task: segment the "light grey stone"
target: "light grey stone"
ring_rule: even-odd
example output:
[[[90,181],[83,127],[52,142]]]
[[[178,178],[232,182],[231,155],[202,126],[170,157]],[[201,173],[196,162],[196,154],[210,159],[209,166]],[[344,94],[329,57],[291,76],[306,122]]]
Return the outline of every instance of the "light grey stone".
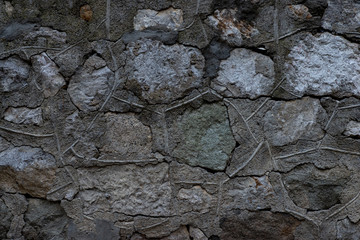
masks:
[[[235,146],[235,141],[232,134],[227,117],[226,107],[218,104],[205,104],[196,110],[190,111],[186,111],[182,117],[178,119],[178,123],[170,131],[172,142],[176,145],[171,154],[182,162],[186,163],[192,166],[199,166],[214,170],[224,170],[231,153]]]
[[[204,58],[199,50],[195,48],[178,45],[167,46],[158,41],[146,40],[142,40],[128,44],[126,53],[128,56],[125,67],[125,71],[127,78],[126,87],[133,91],[151,104],[160,103],[167,103],[184,96],[186,92],[202,85],[203,70],[205,63]]]
[[[171,233],[169,236],[160,239],[163,240],[190,240],[189,233],[186,227],[187,226],[183,226],[176,230],[176,231]]]
[[[11,223],[13,215],[11,213],[9,209],[3,201],[4,200],[0,199],[0,213],[2,217],[0,219],[0,236],[2,239],[6,239],[6,235],[10,228]]]
[[[149,127],[144,125],[136,118],[134,114],[120,114],[106,113],[105,116],[107,124],[107,129],[105,134],[104,145],[101,151],[103,155],[112,155],[118,158],[123,159],[128,159],[132,160],[145,159],[151,157],[152,137],[151,132]]]
[[[333,35],[329,33],[323,33],[317,36],[314,36],[308,33],[304,39],[297,42],[287,57],[284,67],[284,73],[286,80],[283,87],[297,96],[312,95],[318,96],[331,95],[336,97],[355,96],[360,96],[360,54],[358,45],[350,42],[341,37]]]
[[[191,226],[189,227],[189,231],[190,237],[194,240],[208,240],[208,239],[202,231],[198,228],[196,228]]]
[[[89,216],[96,216],[97,212],[112,213],[118,212],[130,215],[136,215],[159,216],[171,214],[171,188],[168,173],[168,165],[164,163],[156,165],[147,165],[143,167],[132,165],[106,167],[99,169],[78,169],[80,187],[84,189],[78,193],[84,203],[83,213]]]
[[[6,139],[0,136],[0,152],[1,152],[9,148],[11,145]]]
[[[27,80],[29,76],[30,67],[28,64],[16,57],[12,57],[2,60],[0,60],[0,91],[3,92],[11,92],[19,90],[27,85]]]
[[[285,102],[279,101],[275,102],[271,110],[266,113],[264,117],[264,129],[266,137],[273,146],[281,146],[293,143],[300,139],[315,140],[319,140],[324,136],[324,132],[321,127],[321,126],[317,121],[318,116],[324,113],[324,110],[321,106],[319,100],[307,97],[300,100],[297,100]]]
[[[68,92],[74,104],[82,111],[87,112],[96,110],[100,108],[107,95],[108,95],[114,83],[114,74],[109,68],[105,66],[106,64],[104,60],[94,55],[87,60],[84,65],[83,69],[76,74],[71,78],[70,83],[68,88]]]
[[[359,223],[355,224],[350,222],[351,221],[347,218],[346,218],[336,222],[336,234],[337,239],[344,239],[351,240],[355,240],[360,238],[360,227]]]
[[[251,51],[252,50],[238,48],[233,50],[229,58],[225,60],[221,61],[218,76],[214,81],[212,85],[216,91],[228,97],[245,97],[256,98],[262,96],[269,95],[272,90],[274,83],[274,64],[270,57]]]
[[[16,108],[10,107],[5,111],[4,115],[4,119],[10,122],[12,122],[18,124],[30,124],[41,125],[43,122],[42,114],[42,110],[43,109],[39,108],[32,109],[24,107]]]
[[[215,29],[220,31],[222,39],[227,42],[231,45],[236,46],[240,46],[243,44],[243,40],[251,38],[259,34],[259,31],[250,24],[245,21],[236,19],[237,10],[233,9],[224,9],[222,10],[216,10],[213,15],[209,16],[207,19],[207,23]]]
[[[183,19],[183,13],[181,9],[175,9],[171,7],[161,11],[157,11],[149,9],[138,10],[137,14],[134,18],[134,30],[143,30],[149,28],[153,28],[173,30],[174,31],[178,30],[182,27]]]
[[[180,189],[177,195],[178,202],[179,206],[178,207],[180,211],[180,213],[191,212],[198,212],[202,213],[209,212],[214,205],[215,207],[216,199],[203,189],[199,186],[194,186],[193,188],[187,189],[184,188]]]
[[[42,27],[30,32],[26,35],[25,35],[23,40],[29,42],[35,43],[39,44],[36,46],[46,45],[50,46],[54,46],[66,43],[66,39],[67,35],[65,32],[61,32],[48,27]]]
[[[360,137],[360,122],[355,121],[351,121],[347,124],[344,134],[345,136],[356,137]]]

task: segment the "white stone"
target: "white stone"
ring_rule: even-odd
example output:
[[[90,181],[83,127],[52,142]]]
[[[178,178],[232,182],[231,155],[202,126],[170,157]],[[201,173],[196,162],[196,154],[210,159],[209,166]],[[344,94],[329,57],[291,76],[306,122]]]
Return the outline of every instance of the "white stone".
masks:
[[[42,114],[42,110],[39,106],[39,108],[32,109],[24,107],[15,108],[11,107],[10,107],[5,111],[4,116],[4,120],[12,122],[18,124],[30,124],[41,125],[43,121]]]
[[[40,86],[42,89],[45,97],[47,98],[48,97],[55,96],[59,90],[59,89],[65,85],[65,81],[63,77],[59,72],[59,69],[54,62],[50,59],[46,53],[42,53],[31,58],[32,64],[35,71],[38,75],[38,79],[35,79],[36,82],[40,81]]]
[[[228,59],[221,61],[219,73],[217,77],[212,84],[213,88],[227,97],[245,97],[256,98],[262,96],[269,95],[272,90],[274,83],[274,64],[270,57],[251,51],[247,49],[238,48],[233,50],[230,57]]]
[[[134,30],[143,30],[152,27],[159,29],[165,28],[166,29],[175,31],[180,29],[182,25],[183,21],[183,13],[181,9],[175,9],[171,7],[167,9],[159,12],[154,10],[148,9],[138,10],[137,14],[134,18]]]
[[[298,96],[309,95],[323,96],[324,95],[332,95],[338,97],[352,96],[350,95],[360,96],[360,58],[359,45],[348,41],[341,37],[332,35],[329,33],[323,33],[317,37],[308,33],[305,39],[298,42],[292,49],[286,59],[284,72],[286,79],[284,86],[288,91]]]

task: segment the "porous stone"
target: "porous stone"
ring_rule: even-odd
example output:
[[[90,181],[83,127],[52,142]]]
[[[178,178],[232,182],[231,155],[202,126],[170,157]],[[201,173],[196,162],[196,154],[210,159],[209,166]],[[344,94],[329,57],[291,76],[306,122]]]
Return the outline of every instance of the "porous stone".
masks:
[[[346,136],[355,137],[359,138],[360,136],[360,122],[354,121],[350,121],[346,126],[346,128],[344,134]]]
[[[220,31],[221,35],[220,35],[223,40],[227,41],[230,45],[237,46],[241,46],[243,43],[243,39],[251,38],[259,34],[259,31],[251,25],[251,24],[244,20],[238,20],[236,14],[237,13],[236,9],[225,9],[221,10],[216,10],[213,15],[209,16],[206,22],[215,29]]]
[[[103,154],[107,154],[114,155],[118,158],[123,159],[132,159],[136,160],[149,158],[151,156],[152,138],[150,128],[144,125],[136,118],[134,114],[117,114],[107,113],[105,116],[107,124],[107,129],[105,135],[104,147],[100,150]]]
[[[177,198],[179,202],[179,208],[181,213],[190,212],[197,212],[204,213],[210,211],[210,208],[215,206],[215,200],[212,196],[199,186],[194,186],[193,188],[187,189],[184,188],[180,189],[177,195]]]
[[[297,42],[287,57],[284,67],[284,75],[286,78],[284,85],[285,89],[298,96],[311,95],[320,96],[329,95],[337,97],[356,96],[360,96],[360,54],[358,45],[350,42],[341,37],[333,35],[329,33],[323,33],[317,36],[314,36],[310,34],[306,34],[303,40]]]
[[[132,165],[118,166],[114,166],[97,169],[78,169],[80,187],[85,190],[80,191],[79,195],[84,203],[84,214],[95,217],[97,213],[102,212],[114,213],[117,212],[132,215],[162,216],[171,214],[171,190],[168,173],[168,165],[164,163],[156,165],[147,165],[143,167]]]
[[[65,85],[65,81],[63,77],[59,72],[59,68],[56,65],[49,57],[46,53],[42,53],[42,54],[34,56],[31,59],[33,68],[37,74],[37,79],[34,81],[40,81],[40,85],[44,94],[46,98],[49,97],[56,95],[60,88],[64,86]]]
[[[39,108],[32,109],[24,107],[17,108],[9,107],[4,113],[4,119],[7,121],[12,122],[18,124],[30,124],[41,125],[43,122],[42,114],[42,110],[43,109]]]
[[[27,80],[29,76],[30,66],[25,62],[16,57],[10,57],[10,58],[2,60],[0,60],[0,91],[5,93],[9,92],[13,92],[19,90],[27,85]]]
[[[94,111],[100,108],[103,102],[111,90],[112,86],[114,83],[114,73],[106,66],[106,62],[102,59],[93,54],[85,63],[83,68],[71,78],[69,86],[67,90],[73,102],[80,110],[85,112]]]
[[[344,168],[337,167],[327,170],[323,170],[317,169],[313,164],[306,164],[297,167],[288,173],[284,175],[284,184],[288,191],[291,198],[297,206],[311,210],[316,210],[327,209],[333,206],[333,205],[341,203],[342,195],[348,181],[350,180],[351,172]]]
[[[238,48],[233,50],[229,58],[225,60],[221,61],[218,76],[213,82],[212,85],[215,90],[227,97],[243,97],[256,98],[262,96],[269,95],[272,90],[274,83],[274,64],[270,57],[251,51],[252,50]]]
[[[202,80],[204,64],[204,59],[200,51],[194,48],[180,45],[167,46],[158,41],[147,40],[145,39],[128,44],[126,53],[128,57],[125,66],[125,72],[127,76],[126,88],[133,91],[151,104],[162,103],[168,103],[183,96],[191,90],[202,85]]]
[[[149,9],[138,10],[137,14],[134,18],[134,30],[143,30],[149,28],[164,29],[171,30],[175,31],[180,29],[182,25],[183,21],[183,13],[181,9],[174,9],[172,7],[161,11],[157,11]]]
[[[174,134],[172,140],[176,145],[171,154],[182,162],[186,163],[192,166],[199,166],[214,170],[224,170],[230,155],[235,145],[235,141],[232,134],[227,117],[226,107],[218,104],[206,104],[195,110],[185,112],[183,116],[179,118],[179,123],[173,128]]]
[[[321,106],[319,100],[307,97],[300,100],[286,102],[276,101],[273,106],[264,116],[264,131],[267,138],[273,146],[281,146],[293,143],[300,139],[314,140],[318,140],[324,136],[324,132],[321,125],[317,121],[320,115],[325,114],[324,110]]]

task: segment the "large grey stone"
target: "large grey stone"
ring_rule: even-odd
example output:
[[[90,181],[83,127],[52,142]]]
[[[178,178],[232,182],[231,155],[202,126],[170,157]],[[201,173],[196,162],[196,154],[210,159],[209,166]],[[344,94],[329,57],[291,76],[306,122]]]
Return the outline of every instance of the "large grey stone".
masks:
[[[168,103],[183,96],[191,90],[202,85],[202,80],[204,64],[204,59],[200,51],[194,48],[177,45],[167,46],[158,41],[146,40],[139,40],[139,41],[128,44],[126,53],[128,56],[125,67],[127,78],[126,87],[133,91],[151,104],[160,103]]]
[[[178,125],[169,131],[174,131],[172,138],[173,143],[177,144],[171,154],[182,162],[186,163],[192,166],[199,166],[214,170],[224,170],[231,153],[236,144],[232,134],[227,117],[226,107],[218,104],[207,104],[200,107],[199,109],[191,111],[186,111],[183,116],[179,118]]]
[[[10,58],[2,60],[0,60],[0,91],[3,92],[11,92],[16,91],[26,86],[29,75],[30,68],[28,64],[16,57],[10,57]]]
[[[132,165],[104,167],[106,168],[78,169],[80,186],[83,190],[78,194],[84,203],[83,213],[89,216],[95,216],[100,213],[104,212],[113,213],[117,212],[129,215],[167,216],[171,214],[171,188],[168,173],[168,165],[164,163],[156,165],[147,165],[143,167]]]
[[[83,69],[77,73],[72,77],[68,88],[68,92],[74,104],[82,111],[87,112],[96,110],[100,108],[107,95],[108,95],[114,83],[114,74],[106,65],[104,60],[94,55],[87,60],[84,65]]]
[[[183,21],[183,13],[181,9],[174,9],[172,7],[161,11],[157,11],[149,9],[138,10],[137,14],[134,18],[134,30],[143,30],[149,28],[153,28],[173,30],[175,31],[181,28]]]
[[[287,102],[283,102],[279,101],[275,102],[271,110],[266,113],[264,117],[264,128],[265,134],[270,143],[275,146],[281,146],[293,143],[300,139],[318,140],[325,135],[321,125],[317,121],[319,117],[325,112],[321,106],[319,100],[307,97],[300,100],[296,100]]]
[[[221,61],[218,76],[212,84],[215,90],[227,97],[246,97],[255,98],[266,95],[269,95],[272,90],[274,83],[274,64],[270,57],[257,53],[247,49],[243,49],[239,48],[232,51],[230,56],[228,59]]]
[[[336,97],[355,96],[360,96],[360,53],[358,45],[350,42],[341,37],[333,35],[329,33],[323,33],[316,36],[309,34],[305,35],[304,39],[297,42],[287,57],[284,67],[284,73],[286,80],[283,86],[289,91],[297,96],[310,95],[320,96],[331,95]]]
[[[43,109],[39,108],[32,109],[24,107],[16,108],[10,107],[5,111],[4,115],[4,119],[11,122],[18,124],[30,124],[41,125],[43,122],[42,114],[42,110]]]

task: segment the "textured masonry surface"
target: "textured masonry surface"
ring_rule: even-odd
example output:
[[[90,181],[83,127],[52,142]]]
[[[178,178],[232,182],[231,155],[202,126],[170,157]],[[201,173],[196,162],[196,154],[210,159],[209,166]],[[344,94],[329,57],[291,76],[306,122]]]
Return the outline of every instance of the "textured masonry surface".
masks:
[[[288,0],[147,0],[88,0],[49,1],[0,0],[0,239],[55,239],[188,240],[294,239],[299,240],[360,239],[360,3],[355,0]]]

